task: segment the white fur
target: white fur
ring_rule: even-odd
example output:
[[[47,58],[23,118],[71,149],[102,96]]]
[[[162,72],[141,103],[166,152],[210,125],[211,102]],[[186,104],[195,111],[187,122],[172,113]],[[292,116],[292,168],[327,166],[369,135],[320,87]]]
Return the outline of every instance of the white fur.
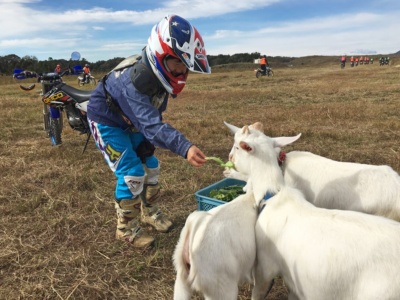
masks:
[[[248,177],[248,193],[254,192],[256,202],[260,201],[263,195],[269,192],[277,194],[268,200],[257,221],[256,226],[257,261],[255,265],[255,284],[252,295],[253,300],[264,299],[272,285],[275,276],[282,276],[290,292],[289,299],[326,300],[349,299],[355,300],[382,299],[399,299],[400,293],[400,223],[381,217],[352,211],[318,208],[306,200],[301,191],[285,185],[283,176],[274,153],[275,142],[260,131],[245,126],[243,130],[237,131],[231,157],[238,171]]]
[[[252,282],[252,271],[256,254],[255,235],[254,231],[257,214],[253,194],[244,194],[226,204],[214,208],[207,212],[197,211],[190,214],[181,232],[173,257],[174,264],[177,275],[174,290],[174,300],[189,300],[194,290],[202,293],[206,300],[236,300],[238,295],[238,285],[247,282]]]
[[[286,159],[281,167],[284,175],[285,183],[302,191],[308,201],[319,207],[333,209],[352,210],[382,216],[400,221],[400,175],[388,166],[379,166],[364,164],[345,162],[338,162],[309,152],[297,151],[293,151],[286,154]],[[277,158],[281,149],[282,145],[286,145],[288,137],[280,137],[276,138],[270,138],[275,147],[270,149],[271,153]],[[246,176],[234,170],[226,170],[223,174],[227,177],[235,178],[247,181]],[[239,128],[226,123],[232,132],[237,132]],[[301,136],[299,135],[295,137],[290,138],[294,141]]]

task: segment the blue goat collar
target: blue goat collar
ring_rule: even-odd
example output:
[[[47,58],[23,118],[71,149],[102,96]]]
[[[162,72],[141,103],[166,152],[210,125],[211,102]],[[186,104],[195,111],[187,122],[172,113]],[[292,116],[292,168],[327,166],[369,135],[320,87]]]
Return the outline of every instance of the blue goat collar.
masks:
[[[274,196],[276,194],[274,194],[267,192],[264,197],[263,200],[265,200],[265,201]]]
[[[261,213],[264,208],[266,204],[266,201],[275,195],[276,194],[274,194],[267,192],[264,196],[262,200],[261,202],[260,200],[259,209],[259,214]]]

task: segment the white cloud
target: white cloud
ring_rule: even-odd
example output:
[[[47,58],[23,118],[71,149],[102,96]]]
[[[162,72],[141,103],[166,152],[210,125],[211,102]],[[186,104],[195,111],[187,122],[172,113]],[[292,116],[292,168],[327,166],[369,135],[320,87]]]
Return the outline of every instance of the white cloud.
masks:
[[[34,38],[30,39],[13,39],[0,41],[0,47],[7,47],[24,46],[28,45],[30,49],[35,48],[50,48],[54,49],[54,47],[56,47],[68,44],[70,46],[77,45],[80,41],[80,39],[60,39],[54,38],[56,39],[37,38]]]
[[[132,49],[136,49],[139,47],[143,47],[143,44],[139,43],[136,43],[126,42],[124,43],[106,44],[103,45],[99,48],[102,50],[107,51],[114,50],[123,51],[127,50],[132,51]]]
[[[0,22],[5,25],[0,32],[0,55],[19,53],[57,57],[66,57],[72,48],[79,48],[84,57],[91,61],[103,59],[107,53],[110,58],[117,56],[126,56],[139,52],[146,42],[151,26],[160,20],[166,14],[177,10],[181,16],[197,22],[213,23],[214,31],[206,34],[202,33],[209,55],[259,52],[275,56],[338,55],[345,53],[367,52],[388,53],[400,50],[400,36],[397,32],[400,27],[400,12],[394,9],[386,13],[375,10],[367,11],[365,7],[360,7],[359,13],[345,13],[331,16],[307,18],[294,21],[276,21],[270,22],[266,18],[265,23],[260,22],[258,28],[247,31],[235,30],[226,30],[218,23],[219,17],[230,13],[264,9],[278,5],[282,1],[286,2],[289,0],[254,0],[226,2],[226,0],[179,0],[159,3],[156,8],[144,10],[114,10],[101,7],[62,11],[55,11],[50,5],[47,11],[42,8],[36,10],[34,5],[25,5],[45,2],[37,0],[0,0]],[[118,30],[128,33],[126,38],[123,34],[119,38],[114,34],[109,37],[107,35]],[[147,28],[145,33],[142,29],[144,24]],[[34,49],[36,53],[26,53]]]
[[[391,12],[386,14],[366,13],[337,15],[323,18],[312,18],[299,21],[278,23],[252,32],[233,30],[217,30],[214,35],[204,37],[208,54],[216,55],[220,53],[230,54],[260,52],[275,56],[334,55],[340,55],[344,53],[381,53],[397,52],[400,48],[400,38],[397,33],[399,26],[399,12]]]

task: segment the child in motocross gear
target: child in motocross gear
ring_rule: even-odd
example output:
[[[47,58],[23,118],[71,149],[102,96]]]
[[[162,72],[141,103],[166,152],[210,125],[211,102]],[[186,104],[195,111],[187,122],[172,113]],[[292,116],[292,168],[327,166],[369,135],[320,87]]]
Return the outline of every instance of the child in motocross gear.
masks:
[[[90,69],[88,64],[85,64],[84,68],[83,69],[83,82],[88,83],[89,73],[90,73]]]
[[[159,175],[160,171],[159,161],[154,154],[154,146],[165,148],[187,159],[191,165],[198,167],[206,162],[204,153],[181,133],[170,125],[162,121],[162,114],[167,106],[169,96],[176,97],[184,88],[189,71],[210,74],[210,70],[202,38],[198,31],[186,20],[176,15],[168,15],[153,27],[147,46],[143,49],[142,54],[134,64],[114,69],[101,80],[91,96],[88,107],[88,120],[95,142],[117,179],[115,191],[115,206],[117,213],[117,223],[116,238],[127,241],[138,247],[144,248],[153,244],[154,238],[145,233],[138,221],[151,225],[161,232],[167,232],[173,224],[161,211],[157,205],[160,199]]]

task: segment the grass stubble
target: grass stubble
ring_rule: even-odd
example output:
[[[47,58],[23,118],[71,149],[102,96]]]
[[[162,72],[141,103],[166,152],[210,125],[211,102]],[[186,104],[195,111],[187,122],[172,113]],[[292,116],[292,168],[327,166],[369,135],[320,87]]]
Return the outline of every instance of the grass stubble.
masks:
[[[175,275],[171,257],[187,215],[198,208],[193,194],[200,189],[222,179],[222,168],[211,162],[200,168],[191,167],[185,160],[166,150],[157,149],[156,153],[161,163],[162,209],[174,220],[175,226],[169,233],[163,234],[146,227],[157,239],[155,249],[141,251],[114,239],[116,219],[113,203],[114,177],[91,139],[85,154],[81,154],[86,137],[75,132],[64,123],[63,144],[59,147],[52,147],[43,130],[41,104],[37,89],[29,94],[19,91],[18,84],[6,78],[0,78],[0,166],[1,174],[0,197],[0,299],[172,299]],[[304,67],[275,69],[275,77],[255,79],[253,69],[241,70],[217,71],[209,76],[192,74],[182,94],[176,99],[171,99],[164,119],[183,133],[209,156],[218,156],[226,160],[232,144],[232,137],[223,121],[239,126],[260,121],[264,123],[266,135],[274,136],[303,134],[299,141],[284,150],[310,151],[336,160],[389,165],[400,172],[400,113],[398,96],[400,91],[400,69],[393,66],[380,67],[376,64],[341,70],[337,64],[308,68]],[[279,278],[267,299],[272,300],[287,299],[287,290]],[[250,299],[251,285],[243,285],[238,299]],[[66,81],[77,88],[75,77]],[[193,299],[202,299],[196,294]]]

